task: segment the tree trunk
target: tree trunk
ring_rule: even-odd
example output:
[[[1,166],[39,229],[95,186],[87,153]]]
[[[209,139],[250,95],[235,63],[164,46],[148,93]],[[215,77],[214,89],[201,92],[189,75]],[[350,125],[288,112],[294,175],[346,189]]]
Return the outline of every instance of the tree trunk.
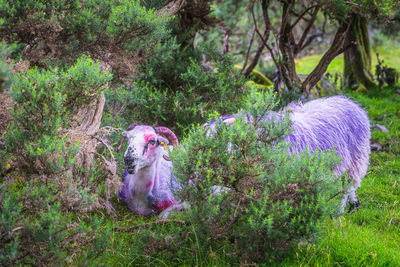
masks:
[[[293,9],[294,5],[294,1],[286,1],[283,3],[282,22],[279,36],[279,49],[281,53],[282,57],[279,63],[282,79],[285,84],[290,91],[297,91],[299,88],[301,83],[300,79],[297,74],[294,60],[295,58],[294,52],[295,42],[292,30],[291,19],[291,13]]]
[[[311,90],[317,83],[321,79],[323,75],[326,71],[331,61],[338,55],[342,53],[354,44],[351,43],[346,46],[344,45],[347,34],[349,30],[350,25],[342,23],[339,27],[329,48],[324,54],[314,69],[307,77],[303,82],[301,86],[301,91],[308,96]]]
[[[94,100],[91,104],[86,107],[81,108],[74,117],[71,122],[71,129],[68,129],[68,134],[71,142],[80,141],[80,147],[78,152],[76,158],[75,166],[83,166],[87,170],[91,169],[93,165],[94,159],[94,155],[96,152],[96,148],[99,143],[97,139],[93,136],[96,136],[100,128],[105,101],[103,92],[100,97]]]
[[[372,72],[371,55],[367,24],[367,19],[353,13],[350,23],[351,23],[349,31],[346,36],[346,44],[357,43],[345,51],[344,56],[344,87],[360,90],[367,90],[368,88],[372,88],[376,86],[375,81],[374,83]]]

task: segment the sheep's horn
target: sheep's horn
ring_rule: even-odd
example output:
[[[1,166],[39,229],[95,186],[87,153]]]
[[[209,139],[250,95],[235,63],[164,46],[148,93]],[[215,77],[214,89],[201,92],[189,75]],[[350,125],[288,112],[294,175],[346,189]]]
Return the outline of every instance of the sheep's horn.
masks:
[[[161,126],[159,127],[155,127],[155,130],[157,134],[163,135],[168,138],[171,142],[173,146],[173,147],[177,147],[179,144],[178,139],[174,133],[168,128],[166,127]],[[172,161],[171,160],[167,155],[164,155],[163,158],[168,161]]]
[[[120,141],[120,146],[118,147],[117,152],[120,153],[123,147],[123,145],[126,139],[126,136],[122,136],[121,143]],[[132,123],[126,130],[127,131],[129,131],[135,128],[137,125],[136,123]]]

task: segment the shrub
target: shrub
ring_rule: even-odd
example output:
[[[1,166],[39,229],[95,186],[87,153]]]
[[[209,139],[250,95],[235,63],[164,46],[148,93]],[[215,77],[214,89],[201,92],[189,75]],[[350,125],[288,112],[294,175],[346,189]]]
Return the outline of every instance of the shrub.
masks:
[[[209,61],[208,67],[204,67],[204,63],[194,53],[192,57],[187,58],[187,53],[178,49],[166,51],[161,45],[158,50],[160,55],[149,61],[145,71],[134,84],[130,90],[126,90],[125,104],[127,107],[124,116],[136,121],[142,122],[150,125],[163,124],[180,133],[185,130],[189,129],[192,123],[205,121],[211,113],[216,111],[222,114],[233,112],[239,108],[246,91],[244,85],[245,81],[241,74],[235,70],[230,57],[212,53],[208,54]],[[163,60],[160,65],[160,56]]]
[[[177,193],[179,199],[190,203],[191,208],[183,215],[190,226],[182,229],[187,240],[193,240],[193,234],[198,244],[194,249],[196,255],[205,259],[210,251],[222,250],[233,251],[232,256],[243,262],[263,262],[277,260],[299,241],[308,241],[312,239],[322,221],[326,216],[335,212],[342,187],[342,182],[330,173],[339,161],[331,152],[317,152],[313,154],[306,151],[299,156],[292,156],[287,153],[288,145],[282,137],[290,133],[290,121],[286,119],[265,121],[255,120],[251,123],[245,123],[245,117],[249,114],[255,118],[272,110],[276,104],[274,97],[270,94],[264,95],[253,91],[247,101],[240,117],[230,126],[218,124],[214,135],[207,137],[203,128],[194,126],[186,139],[181,142],[182,149],[175,149],[172,155],[174,163],[174,173],[183,186]],[[220,186],[220,194],[212,194],[217,190],[215,186]]]
[[[0,45],[0,93],[4,90],[9,88],[11,81],[9,71],[9,67],[7,63],[5,62],[7,58],[6,58],[10,52],[10,48],[3,42],[1,42]]]
[[[169,36],[169,31],[165,29],[169,20],[167,17],[159,16],[154,8],[147,8],[138,0],[113,0],[99,1],[95,0],[83,1],[79,0],[45,1],[34,1],[30,0],[16,1],[8,1],[0,0],[0,14],[3,19],[0,29],[0,36],[21,41],[25,43],[31,43],[36,36],[35,45],[44,39],[53,50],[56,44],[60,50],[67,42],[66,51],[76,51],[84,49],[88,49],[88,45],[100,47],[110,43],[121,44],[127,49],[131,49],[139,45],[143,47],[150,45]]]
[[[70,168],[74,161],[74,156],[77,150],[77,145],[66,146],[66,138],[63,134],[62,129],[68,127],[70,115],[81,106],[88,104],[92,100],[98,97],[112,77],[107,73],[102,73],[98,65],[92,61],[90,57],[82,56],[75,64],[65,71],[32,69],[22,74],[17,75],[11,94],[15,104],[12,114],[13,120],[5,136],[5,144],[7,151],[15,156],[15,164],[27,173],[44,174],[53,174]]]
[[[71,261],[79,256],[85,259],[93,260],[99,257],[104,250],[108,245],[108,231],[97,232],[102,220],[93,215],[90,219],[77,221],[71,214],[66,213],[61,210],[59,201],[57,200],[56,193],[59,189],[56,184],[51,183],[46,185],[37,181],[31,181],[25,185],[18,183],[8,186],[3,182],[0,187],[0,265],[61,265]],[[92,248],[90,254],[82,254],[82,249],[89,246]],[[96,245],[101,240],[102,246]]]

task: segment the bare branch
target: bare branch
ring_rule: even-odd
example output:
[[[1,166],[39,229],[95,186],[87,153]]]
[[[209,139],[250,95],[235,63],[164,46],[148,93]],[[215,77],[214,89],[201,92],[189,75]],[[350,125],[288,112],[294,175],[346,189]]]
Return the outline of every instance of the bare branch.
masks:
[[[320,9],[320,8],[319,4],[314,10],[312,14],[311,18],[300,39],[298,43],[297,43],[295,47],[294,52],[295,55],[299,53],[300,52],[302,47],[304,47],[304,42],[311,28],[314,24],[317,17],[317,15]],[[293,27],[292,28],[293,30]]]
[[[280,65],[276,59],[273,49],[268,45],[267,40],[265,40],[260,32],[257,27],[257,23],[253,9],[251,9],[252,13],[253,22],[255,27],[254,26],[255,31],[260,38],[262,42],[262,43],[268,50],[275,65],[278,69],[278,77],[282,76],[281,75],[282,69],[281,71]],[[267,8],[265,12],[264,10],[264,5],[266,1],[263,1],[263,8],[264,22],[268,25],[267,28],[269,27],[270,23],[267,11]],[[276,82],[274,87],[277,88],[279,83],[280,82]],[[268,6],[266,5],[265,5],[266,8]],[[279,80],[281,79],[276,79]]]
[[[248,46],[246,55],[244,64],[243,65],[241,72],[243,73],[247,65],[248,60],[251,49],[254,39],[256,27],[256,25],[254,25],[253,28],[251,38]]]
[[[320,4],[316,4],[312,6],[311,6],[305,10],[300,15],[294,14],[299,17],[297,19],[291,26],[291,30],[292,29],[298,24],[301,19],[305,19],[304,16],[312,9],[318,7],[318,10],[321,6]],[[309,20],[306,21],[309,22]]]
[[[310,36],[309,37],[299,49],[299,53],[301,51],[311,43],[315,38],[323,36],[325,33],[326,24],[327,20],[327,19],[326,15],[323,23],[322,30],[321,32],[318,32]]]
[[[250,74],[258,63],[259,59],[261,56],[264,47],[264,43],[266,43],[269,37],[270,31],[270,22],[269,18],[268,13],[269,0],[262,0],[262,6],[263,16],[266,27],[263,37],[259,32],[257,26],[254,10],[254,4],[251,8],[251,13],[253,18],[254,26],[254,31],[258,32],[259,37],[261,38],[261,42],[257,50],[254,58],[252,62],[246,70],[242,71],[242,74],[246,76],[250,75]]]

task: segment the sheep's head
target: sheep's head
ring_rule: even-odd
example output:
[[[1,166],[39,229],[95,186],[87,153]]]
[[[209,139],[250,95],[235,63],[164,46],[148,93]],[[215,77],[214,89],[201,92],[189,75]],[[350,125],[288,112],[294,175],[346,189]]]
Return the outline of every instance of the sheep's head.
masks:
[[[122,134],[122,139],[118,152],[122,151],[122,147],[125,140],[128,139],[128,146],[124,156],[124,160],[127,171],[130,174],[134,174],[137,170],[151,165],[158,159],[162,157],[166,160],[170,160],[169,157],[164,154],[163,150],[166,149],[169,143],[168,138],[174,147],[178,145],[178,140],[174,133],[169,129],[165,127],[152,127],[145,125],[138,125],[133,122]]]

